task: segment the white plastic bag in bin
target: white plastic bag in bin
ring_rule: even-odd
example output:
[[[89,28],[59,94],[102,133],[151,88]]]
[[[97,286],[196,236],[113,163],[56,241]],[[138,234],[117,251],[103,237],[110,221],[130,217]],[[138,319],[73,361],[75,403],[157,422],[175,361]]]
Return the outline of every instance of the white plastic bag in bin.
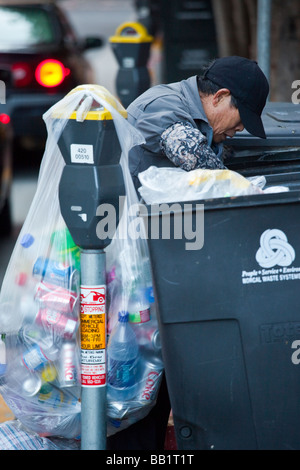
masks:
[[[90,109],[103,107],[112,113],[122,151],[121,162],[126,188],[125,208],[119,226],[122,233],[127,233],[130,205],[138,201],[128,169],[128,152],[130,148],[143,142],[142,137],[118,111],[123,107],[103,87],[84,85],[75,89],[48,111],[44,116],[48,134],[46,146],[40,169],[36,192],[27,216],[15,245],[3,282],[0,297],[0,333],[5,340],[6,356],[6,366],[0,377],[0,392],[17,419],[30,430],[42,436],[57,436],[69,439],[80,439],[81,427],[80,329],[79,324],[80,302],[80,250],[74,243],[71,235],[61,215],[58,194],[58,187],[65,163],[57,144],[61,134],[72,113],[77,110],[77,119],[83,121]],[[152,282],[146,240],[122,238],[116,236],[107,249],[108,301],[106,308],[109,339],[107,350],[108,360],[108,434],[112,434],[138,420],[149,412],[155,402],[163,368],[152,291]],[[121,311],[128,312],[126,326],[131,332],[128,348],[122,331],[115,335],[114,328],[118,326],[118,318]],[[125,386],[130,386],[134,393],[124,394]],[[116,348],[121,338],[122,357]]]
[[[138,174],[141,184],[139,191],[144,201],[148,204],[162,203],[194,200],[245,195],[263,194],[262,189],[253,184],[240,174],[230,170],[220,170],[198,169],[187,172],[179,168],[159,168],[152,166],[146,170]]]
[[[138,175],[141,185],[139,192],[146,204],[154,204],[205,199],[242,196],[289,191],[289,187],[279,186],[266,187],[266,177],[260,176],[246,178],[242,175],[234,171],[226,169],[216,169],[212,170],[208,169],[198,169],[188,172],[179,168],[160,168],[152,166]]]

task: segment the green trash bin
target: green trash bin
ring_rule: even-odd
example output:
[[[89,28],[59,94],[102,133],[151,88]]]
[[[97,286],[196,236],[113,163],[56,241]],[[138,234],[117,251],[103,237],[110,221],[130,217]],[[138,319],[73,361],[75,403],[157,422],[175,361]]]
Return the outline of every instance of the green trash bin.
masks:
[[[193,208],[188,214],[184,214],[184,203],[179,203],[176,215],[163,210],[158,216],[161,224],[167,216],[171,218],[171,239],[148,238],[164,363],[175,425],[177,445],[180,450],[208,449],[241,450],[252,449],[300,449],[300,436],[297,431],[300,418],[299,398],[300,394],[300,161],[296,148],[300,143],[299,135],[290,146],[288,135],[294,136],[295,123],[291,122],[285,128],[286,141],[282,159],[276,152],[265,160],[260,158],[265,149],[255,155],[242,154],[240,144],[238,155],[231,158],[232,165],[250,175],[264,174],[268,186],[281,185],[290,187],[288,192],[222,198],[191,202]],[[175,238],[173,226],[176,216],[191,217],[194,228],[197,214],[201,207],[204,203],[204,246],[198,250],[186,250],[188,240]],[[148,213],[145,217],[150,235],[154,220],[151,214],[152,207],[147,205]],[[277,127],[272,120],[265,128],[271,142]],[[251,153],[257,142],[245,145]],[[291,160],[285,159],[289,152]]]

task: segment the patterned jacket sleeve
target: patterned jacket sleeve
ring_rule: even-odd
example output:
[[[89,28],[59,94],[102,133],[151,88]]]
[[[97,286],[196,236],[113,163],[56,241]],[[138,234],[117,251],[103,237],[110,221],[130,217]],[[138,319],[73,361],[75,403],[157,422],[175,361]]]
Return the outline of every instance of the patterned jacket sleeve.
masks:
[[[160,142],[160,146],[164,154],[177,166],[187,171],[199,168],[206,169],[224,169],[226,168],[220,158],[219,158],[208,144],[205,136],[198,129],[193,127],[189,122],[176,122],[166,129],[161,135]]]

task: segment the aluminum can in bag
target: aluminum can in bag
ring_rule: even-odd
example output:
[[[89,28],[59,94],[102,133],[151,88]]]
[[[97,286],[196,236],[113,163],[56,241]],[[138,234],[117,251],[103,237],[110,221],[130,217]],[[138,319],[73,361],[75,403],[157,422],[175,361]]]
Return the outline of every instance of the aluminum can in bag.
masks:
[[[49,284],[44,282],[40,282],[36,289],[35,296],[35,300],[38,300],[42,307],[46,307],[52,309],[58,310],[63,313],[71,313],[75,307],[75,306],[78,301],[78,297],[76,293],[68,290],[64,288]]]
[[[138,324],[132,324],[134,330],[136,334],[137,340],[139,345],[143,347],[151,348],[156,351],[160,351],[161,349],[160,333],[156,325],[151,326],[147,324],[145,325],[140,323]]]
[[[162,360],[158,357],[150,353],[145,349],[141,358],[141,377],[139,383],[139,390],[137,394],[137,400],[143,403],[148,403],[155,400],[157,396],[162,377],[163,371],[163,365]]]
[[[67,339],[71,339],[75,334],[77,330],[79,325],[79,321],[74,318],[67,317],[62,313],[52,309],[47,308],[39,309],[36,319],[36,323],[42,326],[47,329],[51,329],[60,337]]]

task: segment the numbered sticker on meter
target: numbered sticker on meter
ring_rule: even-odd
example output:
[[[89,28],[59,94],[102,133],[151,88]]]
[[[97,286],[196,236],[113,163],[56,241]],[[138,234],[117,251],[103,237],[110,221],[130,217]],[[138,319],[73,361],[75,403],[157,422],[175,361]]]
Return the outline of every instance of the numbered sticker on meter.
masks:
[[[93,164],[94,162],[93,145],[87,144],[71,144],[70,148],[71,152],[71,162],[74,163],[80,163]]]

